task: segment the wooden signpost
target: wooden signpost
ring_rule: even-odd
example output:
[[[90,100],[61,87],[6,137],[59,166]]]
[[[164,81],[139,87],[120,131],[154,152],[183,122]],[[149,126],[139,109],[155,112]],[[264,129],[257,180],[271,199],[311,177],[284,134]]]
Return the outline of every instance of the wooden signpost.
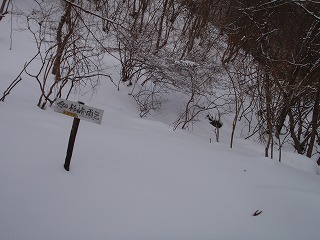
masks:
[[[70,134],[67,152],[64,167],[66,171],[69,171],[72,154],[74,146],[75,140],[79,125],[81,119],[96,123],[101,124],[102,119],[104,111],[102,110],[87,106],[82,102],[75,102],[59,98],[57,98],[55,104],[54,111],[73,117],[74,117],[72,128]]]

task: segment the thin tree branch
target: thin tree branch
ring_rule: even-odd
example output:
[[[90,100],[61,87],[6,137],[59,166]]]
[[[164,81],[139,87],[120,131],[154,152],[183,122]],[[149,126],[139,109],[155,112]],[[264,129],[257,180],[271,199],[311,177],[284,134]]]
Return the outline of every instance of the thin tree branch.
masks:
[[[70,4],[74,7],[78,8],[82,11],[86,13],[90,14],[94,16],[104,20],[112,24],[118,25],[119,26],[127,30],[129,29],[127,29],[120,24],[108,18],[106,18],[91,11],[85,9],[79,5],[72,2],[68,0],[62,0]]]

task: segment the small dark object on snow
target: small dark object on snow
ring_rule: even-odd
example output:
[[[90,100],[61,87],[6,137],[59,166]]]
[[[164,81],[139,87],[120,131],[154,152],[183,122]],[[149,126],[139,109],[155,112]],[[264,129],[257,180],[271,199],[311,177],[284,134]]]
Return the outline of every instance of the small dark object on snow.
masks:
[[[221,128],[223,125],[223,124],[220,120],[216,119],[215,119],[211,116],[209,114],[205,117],[209,119],[209,123],[213,126],[217,128]]]
[[[251,215],[253,216],[257,216],[261,214],[263,212],[259,210],[257,210]]]

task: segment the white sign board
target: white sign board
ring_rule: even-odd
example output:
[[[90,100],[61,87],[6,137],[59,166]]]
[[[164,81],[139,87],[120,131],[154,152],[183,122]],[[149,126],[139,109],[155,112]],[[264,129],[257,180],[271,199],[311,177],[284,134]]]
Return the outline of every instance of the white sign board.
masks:
[[[99,109],[98,109],[85,105],[79,103],[59,98],[57,98],[55,103],[54,110],[56,112],[58,112],[66,115],[85,120],[99,124],[101,124],[102,119],[104,111]]]

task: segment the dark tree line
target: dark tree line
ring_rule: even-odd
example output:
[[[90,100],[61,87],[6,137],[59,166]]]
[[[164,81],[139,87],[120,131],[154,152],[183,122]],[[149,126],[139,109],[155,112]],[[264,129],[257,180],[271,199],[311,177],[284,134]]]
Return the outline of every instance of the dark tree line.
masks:
[[[265,129],[269,136],[268,142],[272,141],[273,137],[280,138],[281,134],[289,133],[297,152],[311,157],[314,152],[314,147],[319,141],[320,114],[319,110],[320,82],[320,1],[295,1],[285,0],[273,1],[265,0],[221,1],[217,0],[189,1],[181,1],[191,12],[201,17],[205,24],[211,24],[219,28],[222,34],[227,36],[227,47],[222,60],[224,64],[228,65],[249,56],[253,58],[254,62],[260,69],[260,75],[254,87],[261,88],[258,92],[264,97],[258,101],[260,105],[257,116],[265,121]]]

